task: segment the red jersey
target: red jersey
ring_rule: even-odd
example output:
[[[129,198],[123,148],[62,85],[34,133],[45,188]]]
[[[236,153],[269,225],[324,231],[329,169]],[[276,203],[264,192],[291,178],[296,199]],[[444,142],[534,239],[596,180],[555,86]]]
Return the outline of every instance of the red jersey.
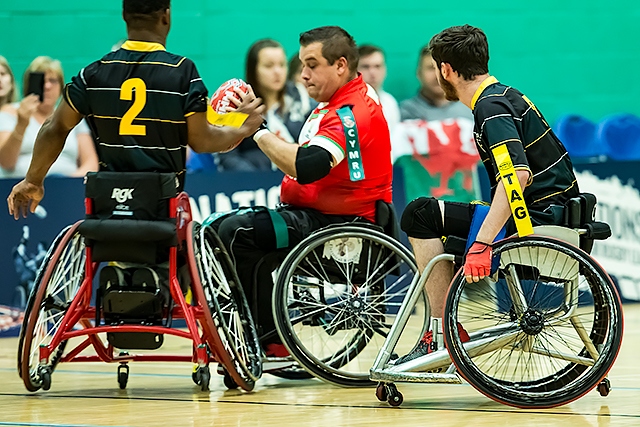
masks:
[[[364,82],[361,75],[336,91],[328,102],[319,104],[307,120],[299,136],[299,146],[313,145],[320,146],[333,155],[334,165],[329,174],[323,178],[312,183],[303,185],[291,176],[285,176],[281,188],[281,201],[296,207],[312,208],[326,214],[361,216],[375,223],[375,201],[380,200],[390,203],[392,199],[392,175],[391,146],[388,126],[375,90]],[[350,177],[348,148],[343,125],[337,110],[346,105],[350,106],[356,123],[364,180],[352,181]]]

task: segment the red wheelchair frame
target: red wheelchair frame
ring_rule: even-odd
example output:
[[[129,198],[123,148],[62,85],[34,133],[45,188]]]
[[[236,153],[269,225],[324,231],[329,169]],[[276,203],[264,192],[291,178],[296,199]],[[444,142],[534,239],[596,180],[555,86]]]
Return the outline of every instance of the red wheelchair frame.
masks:
[[[128,377],[128,362],[138,361],[155,362],[193,362],[198,365],[191,376],[203,391],[208,390],[210,378],[209,362],[219,362],[237,385],[246,390],[252,390],[255,383],[239,373],[234,363],[233,356],[226,351],[206,300],[195,257],[194,228],[200,226],[192,220],[188,195],[182,191],[177,197],[169,199],[170,218],[176,218],[178,245],[169,247],[169,286],[171,296],[176,303],[170,312],[166,306],[164,318],[181,319],[186,322],[187,331],[164,326],[126,324],[101,326],[94,324],[96,317],[96,307],[91,305],[94,278],[99,262],[92,262],[91,247],[85,246],[84,277],[77,293],[69,305],[50,342],[39,346],[39,362],[36,373],[32,364],[34,334],[39,319],[48,285],[62,252],[77,233],[82,220],[76,223],[67,230],[52,254],[42,267],[28,306],[24,324],[21,332],[18,359],[18,370],[28,391],[36,391],[41,388],[48,390],[51,385],[51,374],[58,362],[95,362],[120,363],[118,370],[118,383],[125,389]],[[193,355],[147,354],[129,354],[125,352],[115,355],[115,349],[112,344],[106,344],[97,334],[116,332],[166,334],[189,339],[193,344]],[[177,277],[177,258],[179,249],[186,252],[191,279],[192,303],[187,302]],[[85,336],[83,341],[62,355],[69,339]],[[87,197],[85,204],[87,214],[93,213],[93,200]],[[95,351],[96,355],[79,355],[91,345]]]

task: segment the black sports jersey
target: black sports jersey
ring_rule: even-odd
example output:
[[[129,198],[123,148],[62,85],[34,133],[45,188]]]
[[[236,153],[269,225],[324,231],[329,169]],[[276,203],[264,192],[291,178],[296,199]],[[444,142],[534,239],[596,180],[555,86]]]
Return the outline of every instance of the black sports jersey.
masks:
[[[570,159],[565,148],[553,132],[542,115],[536,107],[527,97],[517,90],[499,83],[494,77],[489,77],[483,82],[474,95],[471,105],[475,121],[474,134],[479,153],[488,172],[492,188],[492,198],[500,175],[491,150],[497,146],[505,144],[509,152],[515,170],[528,170],[531,174],[529,184],[524,190],[525,203],[532,213],[532,219],[540,218],[543,224],[545,215],[534,215],[542,212],[550,205],[564,205],[569,198],[576,197],[579,193],[578,186]]]
[[[101,170],[116,171],[143,171],[176,172],[180,179],[180,189],[183,185],[186,159],[187,135],[186,117],[197,112],[207,112],[207,90],[201,79],[193,62],[186,58],[167,52],[161,44],[136,41],[126,41],[119,50],[110,53],[80,71],[64,89],[64,98],[73,109],[85,116],[96,137],[96,146]]]

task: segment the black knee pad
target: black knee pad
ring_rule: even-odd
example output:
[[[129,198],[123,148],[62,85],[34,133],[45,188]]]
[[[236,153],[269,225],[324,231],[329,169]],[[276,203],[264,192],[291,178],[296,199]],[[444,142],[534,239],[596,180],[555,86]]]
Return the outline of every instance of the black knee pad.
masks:
[[[443,237],[443,229],[442,214],[440,209],[438,200],[432,197],[421,197],[410,202],[405,209],[402,215],[401,222],[401,229],[411,237],[424,239],[439,238]]]

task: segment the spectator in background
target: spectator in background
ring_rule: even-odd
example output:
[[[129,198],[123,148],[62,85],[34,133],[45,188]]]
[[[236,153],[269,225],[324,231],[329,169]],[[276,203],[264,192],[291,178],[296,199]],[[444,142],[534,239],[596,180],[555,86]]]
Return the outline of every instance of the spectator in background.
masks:
[[[304,89],[304,83],[302,77],[302,63],[297,53],[296,52],[289,60],[288,66],[287,81],[299,85]]]
[[[247,53],[245,79],[252,87],[256,95],[262,99],[266,108],[265,116],[268,129],[286,142],[295,143],[310,112],[317,104],[311,100],[306,90],[302,89],[295,84],[287,81],[287,59],[282,45],[273,39],[263,39],[254,43]],[[219,154],[219,165],[223,171],[258,171],[272,170],[271,160],[259,149],[255,141],[251,138],[247,138],[233,151]]]
[[[390,94],[383,90],[383,85],[387,75],[387,71],[384,52],[379,47],[372,45],[362,45],[358,48],[359,60],[358,71],[362,74],[364,81],[376,90],[382,106],[384,115],[388,123],[390,132],[400,120],[400,113],[398,104],[395,98]]]
[[[407,120],[418,119],[427,121],[440,120],[452,118],[463,117],[472,120],[471,111],[459,102],[448,101],[445,97],[444,92],[438,83],[436,69],[427,45],[421,49],[417,71],[417,77],[420,83],[420,88],[418,94],[412,98],[405,100],[400,103],[400,113],[402,121]]]
[[[60,62],[45,56],[40,56],[33,60],[25,72],[23,81],[24,97],[21,102],[5,106],[0,113],[0,177],[24,177],[30,164],[35,141],[38,133],[45,120],[52,115],[60,99],[64,85],[63,71]],[[83,176],[89,171],[98,171],[98,159],[93,141],[88,126],[82,121],[77,127],[72,130],[60,155],[50,168],[49,173],[58,175],[73,176]],[[27,93],[29,85],[29,77],[32,72],[44,72],[44,91],[42,103],[37,95]]]
[[[427,46],[421,49],[416,75],[421,85],[417,95],[400,103],[400,113],[402,122],[395,128],[391,136],[392,142],[392,155],[394,163],[403,170],[405,177],[405,197],[409,200],[423,196],[431,196],[459,202],[469,202],[480,197],[478,188],[474,188],[474,178],[480,158],[475,147],[473,136],[473,118],[469,109],[459,102],[451,102],[445,98],[445,94],[438,82],[436,68],[429,50]]]
[[[15,102],[16,95],[15,78],[13,73],[7,60],[2,56],[0,56],[0,112],[6,104],[10,103]]]

